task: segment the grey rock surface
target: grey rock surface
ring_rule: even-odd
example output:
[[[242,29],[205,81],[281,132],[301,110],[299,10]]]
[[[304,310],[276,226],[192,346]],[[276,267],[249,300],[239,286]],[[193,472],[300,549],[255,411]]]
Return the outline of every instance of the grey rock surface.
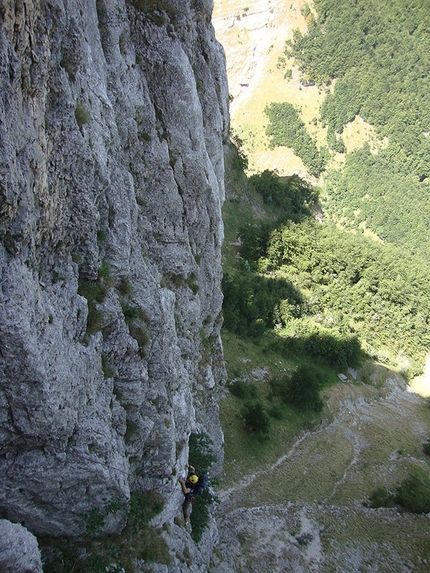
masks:
[[[42,573],[42,566],[41,557],[37,541],[34,535],[30,533],[27,529],[19,524],[12,523],[1,518],[0,523],[0,572],[5,573]]]
[[[212,1],[166,0],[143,9],[139,0],[57,0],[16,2],[4,0],[0,10],[0,516],[23,524],[36,534],[79,535],[85,531],[85,518],[93,510],[103,510],[114,500],[127,500],[132,489],[158,490],[167,501],[157,524],[174,519],[182,497],[176,481],[187,460],[189,432],[205,432],[212,439],[220,470],[223,438],[218,418],[218,399],[225,376],[220,336],[222,207],[224,196],[223,148],[228,139],[228,98],[223,50],[215,39],[211,21]],[[104,533],[122,530],[125,511],[107,514]]]

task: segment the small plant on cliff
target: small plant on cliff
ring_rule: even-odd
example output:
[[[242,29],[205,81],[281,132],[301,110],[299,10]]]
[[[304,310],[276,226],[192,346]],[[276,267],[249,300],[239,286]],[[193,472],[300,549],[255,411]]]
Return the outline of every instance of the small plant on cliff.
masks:
[[[191,434],[189,440],[189,457],[192,463],[200,473],[206,473],[213,463],[217,461],[217,459],[213,453],[213,442],[207,435],[202,433],[203,434]]]
[[[175,19],[176,12],[169,3],[164,0],[126,0],[128,4],[130,4],[138,11],[142,13],[155,24],[158,26],[164,25],[167,21],[164,15],[167,15],[171,21]]]
[[[121,305],[125,321],[129,329],[130,335],[137,341],[141,358],[146,358],[146,347],[149,342],[149,335],[147,331],[147,326],[148,318],[144,310],[137,306],[131,305],[123,299]]]
[[[163,510],[164,502],[157,492],[137,490],[132,493],[128,504],[122,499],[112,499],[102,510],[94,509],[84,517],[87,525],[85,535],[78,539],[40,537],[39,541],[42,551],[45,573],[106,573],[106,571],[121,571],[127,573],[136,573],[134,562],[137,559],[143,559],[147,562],[155,562],[167,565],[171,562],[168,548],[164,540],[161,536],[161,531],[149,526],[149,521]],[[104,536],[99,535],[109,512],[114,514],[118,511],[127,511],[127,524],[120,535]],[[96,541],[92,540],[94,536],[98,536]]]
[[[130,498],[127,525],[134,534],[144,527],[147,526],[150,520],[161,512],[164,506],[162,498],[155,492],[149,491],[137,490],[130,495]]]
[[[88,302],[88,314],[86,334],[85,333],[86,340],[92,334],[101,330],[102,322],[102,313],[97,307],[97,303],[103,302],[109,289],[113,284],[107,264],[104,260],[98,271],[98,276],[97,280],[93,280],[84,278],[80,278],[78,284],[78,294],[86,298]]]
[[[75,118],[78,125],[80,127],[89,122],[91,118],[91,115],[88,109],[80,102],[79,101],[76,105],[75,112]]]

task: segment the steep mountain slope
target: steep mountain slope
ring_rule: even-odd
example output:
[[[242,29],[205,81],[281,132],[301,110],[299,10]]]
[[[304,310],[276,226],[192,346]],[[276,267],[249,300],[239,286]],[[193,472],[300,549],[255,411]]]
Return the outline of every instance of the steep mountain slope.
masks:
[[[0,257],[1,279],[0,302],[0,508],[2,517],[23,524],[36,534],[74,536],[86,531],[89,516],[101,515],[99,533],[116,533],[124,527],[126,506],[132,490],[157,491],[166,504],[155,525],[173,521],[179,510],[182,497],[177,482],[187,460],[189,432],[205,433],[211,438],[218,465],[222,459],[222,434],[218,419],[218,393],[224,377],[220,337],[221,277],[220,249],[223,237],[221,207],[224,197],[223,145],[228,136],[227,92],[224,56],[211,28],[211,2],[206,0],[153,2],[97,0],[24,2],[4,1],[0,8],[0,134]]]
[[[299,80],[299,72],[297,68],[293,69],[291,80],[284,78],[286,72],[284,52],[286,39],[292,38],[293,29],[299,28],[303,33],[307,29],[306,20],[299,10],[305,2],[285,2],[281,0],[258,0],[253,2],[224,0],[215,1],[213,20],[217,36],[225,48],[228,55],[227,61],[232,129],[244,141],[244,149],[249,158],[251,171],[262,171],[266,169],[277,169],[281,175],[296,173],[305,174],[305,168],[300,158],[296,156],[291,148],[279,148],[269,149],[267,137],[265,131],[268,121],[264,109],[268,102],[278,102],[287,101],[302,106],[304,116],[309,120],[317,116],[319,107],[325,97],[316,86],[303,87]]]
[[[339,5],[331,0],[316,0],[312,2],[225,2],[216,3],[215,22],[218,36],[226,47],[231,97],[232,128],[243,141],[243,148],[249,159],[249,172],[276,168],[281,175],[297,173],[315,175],[324,189],[324,208],[326,219],[347,228],[398,245],[428,261],[430,249],[428,238],[429,216],[428,166],[430,155],[428,122],[430,111],[425,80],[429,66],[428,5],[424,0],[390,3],[388,10],[383,0],[373,3],[346,1]]]
[[[233,282],[238,276],[239,317],[248,325],[225,332],[224,345],[231,391],[220,406],[226,443],[224,471],[218,495],[221,501],[216,514],[220,537],[211,572],[267,570],[324,573],[360,571],[385,573],[428,572],[430,557],[426,540],[429,534],[430,464],[423,447],[430,434],[430,412],[423,396],[429,396],[429,379],[425,377],[411,388],[399,374],[369,360],[357,370],[345,368],[331,372],[318,363],[318,357],[294,354],[294,345],[284,345],[279,323],[264,326],[266,304],[260,287],[246,289],[245,275],[254,286],[279,281],[279,289],[293,285],[298,299],[307,288],[297,280],[301,268],[309,269],[317,248],[302,251],[295,264],[285,261],[290,275],[277,273],[276,265],[267,268],[260,260],[266,223],[286,215],[280,207],[275,214],[274,201],[265,201],[236,174],[230,172],[227,187],[225,260]],[[294,102],[309,132],[320,145],[327,145],[327,131],[318,120],[320,104],[335,87],[307,85],[296,65],[280,60],[293,25],[304,31],[311,20],[302,2],[231,2],[219,0],[214,13],[217,35],[225,45],[228,64],[233,128],[242,140],[241,152],[249,157],[249,172],[276,168],[282,176],[305,168],[291,159],[292,150],[285,147],[268,148],[264,108],[268,102]],[[281,404],[273,383],[285,383],[301,363],[314,364],[325,378],[320,392],[324,407],[317,422],[313,412],[298,412]],[[342,136],[347,152],[363,147],[369,156],[377,158],[389,143],[377,129],[358,116],[344,127]],[[411,500],[425,500],[424,513],[414,514],[401,505],[406,488]],[[354,310],[354,304],[342,289],[331,284],[324,287],[347,308]],[[255,404],[266,417],[267,426],[249,423],[245,413]],[[404,299],[399,305],[406,313],[411,299],[403,280],[395,290]],[[376,253],[383,240],[365,226],[357,227],[347,227],[371,236]],[[346,244],[357,235],[336,230],[339,248],[347,252]],[[424,350],[427,343],[428,304],[418,322],[423,331]],[[274,303],[295,303],[291,292],[270,300],[269,315]],[[332,153],[331,167],[343,168],[346,153]],[[328,309],[313,292],[306,303],[320,305],[320,319]],[[298,226],[284,245],[294,251],[299,233]],[[412,484],[421,477],[426,484],[418,495]],[[408,335],[405,327],[395,336],[401,346]],[[315,265],[316,274],[326,272],[325,261]],[[393,261],[392,270],[398,277],[401,265]],[[329,6],[338,14],[336,2],[318,2]],[[303,331],[292,334],[292,341],[304,338]],[[354,4],[362,7],[366,2],[342,2],[343,7]],[[426,262],[416,257],[416,266],[426,268]],[[395,322],[394,313],[387,317],[388,328]],[[314,340],[316,348],[324,348],[317,335]],[[390,271],[382,266],[381,276],[387,278]],[[352,323],[345,328],[344,335],[353,332]],[[252,251],[255,256],[245,256],[246,246]],[[243,308],[253,309],[245,319]],[[357,153],[357,162],[349,167],[352,173],[360,158]],[[337,193],[345,199],[344,186]],[[289,68],[292,77],[283,78]],[[309,241],[318,240],[316,231]]]
[[[264,281],[277,282],[281,296],[270,299],[270,305],[283,303],[282,284],[282,276],[250,270],[252,258],[244,261],[245,253],[237,236],[237,229],[245,225],[256,230],[262,222],[274,221],[278,209],[267,205],[245,179],[234,175],[227,162],[227,199],[224,207],[227,240],[224,246],[225,264],[233,283],[236,275],[238,284],[245,287],[245,276],[261,288],[239,288],[245,328],[225,330],[223,336],[230,390],[221,403],[221,417],[225,438],[225,462],[217,495],[221,499],[215,515],[221,536],[212,561],[211,573],[230,571],[297,571],[323,573],[360,571],[386,573],[427,572],[430,560],[427,542],[430,524],[428,514],[416,514],[406,510],[399,502],[397,493],[406,483],[412,499],[424,501],[428,512],[430,500],[430,463],[424,447],[430,436],[430,408],[422,396],[429,396],[430,380],[427,372],[422,378],[422,386],[410,387],[398,373],[370,360],[363,361],[357,369],[339,366],[330,369],[329,355],[336,360],[342,349],[331,355],[330,346],[316,336],[306,353],[295,353],[293,345],[287,345],[280,329],[246,328],[246,305],[257,311],[250,316],[260,328],[264,323]],[[321,413],[299,410],[285,403],[279,389],[285,388],[292,372],[304,364],[318,368],[321,382],[320,395],[323,407]],[[252,425],[245,419],[246,410],[260,405],[260,415]],[[345,236],[352,241],[355,235],[337,230],[340,244],[347,253]],[[409,481],[413,475],[423,477],[423,488],[418,492]],[[229,292],[225,289],[225,325],[229,317]],[[304,340],[303,330],[291,338],[299,343]],[[303,285],[296,284],[294,294],[303,295]],[[291,273],[299,275],[298,265],[291,264]],[[263,434],[260,419],[268,422]],[[306,255],[301,259],[307,269],[309,261]],[[346,289],[340,288],[347,304]],[[288,292],[289,280],[284,281],[284,287]],[[291,239],[292,251],[297,244]]]

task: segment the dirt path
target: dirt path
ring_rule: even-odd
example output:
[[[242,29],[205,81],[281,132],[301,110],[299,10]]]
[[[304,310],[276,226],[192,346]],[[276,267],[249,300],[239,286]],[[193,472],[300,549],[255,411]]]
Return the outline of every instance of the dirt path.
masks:
[[[331,419],[299,436],[287,452],[272,464],[242,478],[234,487],[217,492],[221,502],[217,510],[217,520],[221,534],[219,549],[224,556],[229,555],[229,571],[258,572],[268,567],[270,571],[284,571],[326,573],[349,573],[356,571],[384,573],[430,572],[430,551],[427,541],[430,531],[430,516],[404,515],[388,509],[369,509],[363,503],[378,485],[392,486],[404,477],[410,464],[426,464],[420,448],[430,433],[429,413],[422,397],[410,391],[400,377],[394,375],[387,378],[382,387],[354,384],[341,384],[333,389],[328,397]],[[224,571],[215,567],[214,573]]]

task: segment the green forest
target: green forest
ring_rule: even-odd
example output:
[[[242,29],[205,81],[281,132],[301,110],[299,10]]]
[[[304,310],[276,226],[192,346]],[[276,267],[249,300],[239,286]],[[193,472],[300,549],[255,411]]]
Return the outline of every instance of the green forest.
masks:
[[[430,106],[425,88],[430,67],[429,1],[343,0],[317,0],[305,8],[308,34],[295,33],[285,52],[285,64],[296,68],[279,81],[295,81],[300,68],[300,90],[315,85],[324,99],[318,116],[310,120],[305,110],[288,102],[270,102],[266,105],[268,146],[289,146],[301,159],[310,177],[283,177],[269,170],[246,177],[247,159],[237,137],[226,161],[228,192],[224,207],[225,239],[223,250],[223,344],[228,376],[227,390],[220,412],[226,443],[225,467],[229,485],[236,483],[238,472],[253,475],[268,467],[275,467],[298,437],[315,428],[317,434],[339,405],[357,397],[382,403],[394,371],[409,381],[423,372],[430,348],[430,223],[429,160]],[[430,440],[423,447],[400,444],[411,436],[401,428],[397,433],[394,413],[385,431],[377,422],[374,442],[366,441],[370,457],[356,470],[361,477],[347,486],[346,499],[364,500],[365,507],[383,507],[424,514],[429,510],[430,477],[422,456],[428,456]],[[351,131],[344,128],[357,118],[367,123],[364,141],[351,146]],[[392,451],[409,466],[388,484],[382,467],[394,467]],[[338,455],[348,460],[348,470],[339,470],[340,483],[351,467],[351,454],[326,439],[311,453],[339,447]],[[280,480],[287,500],[294,498],[291,476],[296,457]],[[311,486],[313,501],[315,484],[329,482],[332,476],[316,474]],[[307,472],[300,469],[297,481],[301,487]],[[391,444],[383,455],[378,446],[382,442]],[[249,495],[262,495],[258,483]],[[365,476],[368,467],[379,469]],[[309,183],[319,177],[318,186]]]
[[[363,232],[364,225],[386,242],[392,243],[430,260],[430,201],[429,178],[430,154],[430,101],[428,97],[428,75],[430,67],[430,13],[428,0],[376,0],[370,3],[365,0],[314,0],[314,13],[307,7],[308,32],[304,34],[296,30],[292,41],[288,41],[285,52],[300,69],[303,85],[316,84],[327,92],[317,120],[327,131],[327,147],[318,150],[300,119],[300,111],[287,102],[280,104],[269,104],[266,109],[269,120],[267,131],[272,145],[290,145],[302,159],[310,174],[319,175],[324,168],[325,193],[322,198],[325,215],[346,228]],[[344,169],[330,168],[327,152],[346,154],[342,138],[343,128],[357,116],[374,127],[378,141],[347,154]],[[290,132],[295,125],[295,136]]]
[[[226,298],[226,326],[238,332],[250,328],[251,332],[258,332],[258,324],[273,328],[284,341],[285,348],[297,353],[312,355],[320,360],[341,366],[353,366],[358,360],[361,351],[380,362],[389,363],[411,374],[419,373],[430,345],[429,319],[430,315],[430,272],[421,260],[392,245],[381,245],[368,238],[342,231],[331,225],[322,225],[310,218],[299,223],[286,222],[269,233],[263,245],[259,239],[262,229],[259,225],[242,230],[242,254],[247,256],[245,267],[250,269],[232,283],[226,275],[224,287]]]
[[[306,126],[300,118],[297,109],[291,104],[287,102],[283,103],[272,103],[265,108],[265,112],[268,117],[270,122],[265,133],[271,137],[269,147],[282,146],[291,147],[296,155],[300,157],[311,175],[319,176],[325,168],[327,157],[327,151],[325,148],[320,151],[306,129]]]
[[[300,116],[300,109],[287,102],[267,104],[265,111],[269,120],[267,131],[271,146],[289,145],[301,159],[311,175],[323,175],[324,187],[314,188],[300,177],[280,178],[269,170],[252,176],[249,181],[273,215],[239,224],[235,232],[241,241],[239,262],[227,268],[223,284],[225,328],[241,336],[259,337],[269,330],[275,334],[278,347],[290,355],[311,356],[320,362],[336,367],[354,366],[366,357],[390,365],[410,377],[420,373],[430,348],[430,227],[429,154],[430,106],[427,87],[430,58],[430,13],[427,0],[386,1],[380,0],[370,3],[365,0],[314,0],[314,11],[307,7],[308,33],[295,32],[284,53],[299,65],[303,85],[316,84],[327,91],[317,121],[327,129],[327,145],[319,149]],[[342,139],[344,126],[358,116],[374,127],[377,140],[348,153]],[[322,205],[325,222],[316,222],[313,213],[318,202]],[[346,155],[344,163],[329,163],[334,154]]]
[[[226,272],[223,283],[225,328],[240,335],[260,337],[268,328],[275,333],[284,352],[313,357],[320,362],[339,367],[355,366],[366,356],[399,369],[406,375],[414,375],[420,372],[430,345],[430,270],[422,259],[395,245],[380,243],[356,233],[348,232],[330,224],[322,224],[315,221],[310,208],[316,199],[310,192],[297,195],[297,177],[292,178],[292,184],[283,182],[271,172],[250,178],[254,188],[261,193],[263,200],[291,206],[282,210],[282,217],[271,221],[255,220],[239,228],[241,258],[236,269]],[[275,187],[277,181],[279,199],[268,192]]]

